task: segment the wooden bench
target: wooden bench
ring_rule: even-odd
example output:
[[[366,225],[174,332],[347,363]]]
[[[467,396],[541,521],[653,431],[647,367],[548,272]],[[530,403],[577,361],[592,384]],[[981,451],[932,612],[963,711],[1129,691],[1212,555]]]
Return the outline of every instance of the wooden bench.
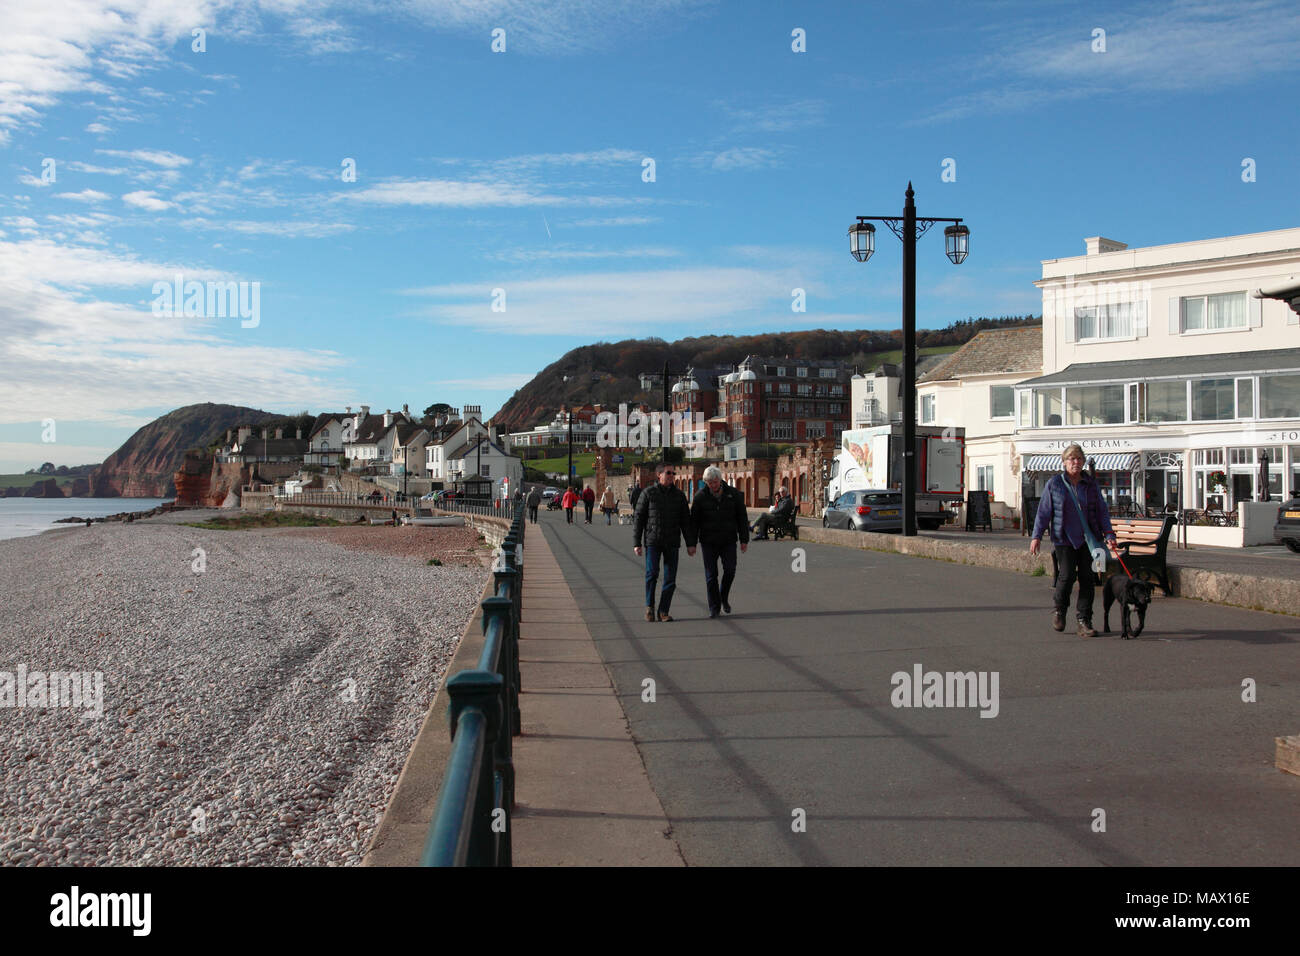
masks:
[[[1111,522],[1124,563],[1134,578],[1149,580],[1154,578],[1166,595],[1172,596],[1166,559],[1168,541],[1176,520],[1172,514],[1158,519],[1112,517]],[[1107,571],[1122,571],[1123,567],[1117,559],[1108,552],[1107,561]],[[1055,553],[1053,553],[1053,581],[1059,573]]]

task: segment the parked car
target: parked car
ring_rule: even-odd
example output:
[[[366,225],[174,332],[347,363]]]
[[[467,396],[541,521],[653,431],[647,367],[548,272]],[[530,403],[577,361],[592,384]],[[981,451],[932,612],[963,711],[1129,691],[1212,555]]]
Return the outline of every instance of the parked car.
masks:
[[[1300,497],[1293,497],[1283,503],[1274,527],[1273,535],[1275,543],[1283,543],[1291,552],[1300,553]]]
[[[823,517],[823,527],[837,529],[877,532],[902,532],[902,492],[886,489],[868,489],[844,493],[826,508]]]
[[[559,489],[553,486],[547,486],[542,492],[542,499],[548,503],[552,497],[558,497],[562,494]]]

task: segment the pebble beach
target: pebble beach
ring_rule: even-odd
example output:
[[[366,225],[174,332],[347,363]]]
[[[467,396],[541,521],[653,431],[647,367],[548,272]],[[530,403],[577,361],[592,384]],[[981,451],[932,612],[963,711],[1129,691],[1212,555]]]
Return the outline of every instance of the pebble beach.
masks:
[[[490,551],[471,528],[357,527],[210,531],[183,526],[203,513],[183,512],[124,525],[97,524],[0,542],[0,865],[358,865],[489,575]],[[86,700],[62,707],[29,692],[25,706],[17,706],[16,675],[21,666],[29,676],[40,672],[102,673],[101,715]]]

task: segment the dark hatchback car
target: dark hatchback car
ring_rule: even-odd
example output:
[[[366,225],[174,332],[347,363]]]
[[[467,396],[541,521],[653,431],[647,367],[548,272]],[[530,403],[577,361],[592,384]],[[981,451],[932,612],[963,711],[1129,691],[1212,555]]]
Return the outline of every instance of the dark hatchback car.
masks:
[[[902,532],[902,497],[899,491],[887,490],[866,490],[847,492],[841,496],[827,508],[823,518],[823,527],[872,532]]]
[[[1285,544],[1288,549],[1295,553],[1300,553],[1300,496],[1295,496],[1283,503],[1274,527],[1273,537],[1275,542]]]

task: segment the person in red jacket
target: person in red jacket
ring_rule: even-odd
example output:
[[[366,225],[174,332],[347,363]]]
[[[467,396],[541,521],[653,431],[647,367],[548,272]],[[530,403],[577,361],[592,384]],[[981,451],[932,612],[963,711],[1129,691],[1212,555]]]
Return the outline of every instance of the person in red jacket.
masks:
[[[573,510],[579,498],[572,487],[568,487],[564,493],[561,500],[561,506],[565,510],[567,523],[573,524]]]
[[[585,523],[591,524],[596,497],[593,486],[586,486],[581,495],[585,511]]]

